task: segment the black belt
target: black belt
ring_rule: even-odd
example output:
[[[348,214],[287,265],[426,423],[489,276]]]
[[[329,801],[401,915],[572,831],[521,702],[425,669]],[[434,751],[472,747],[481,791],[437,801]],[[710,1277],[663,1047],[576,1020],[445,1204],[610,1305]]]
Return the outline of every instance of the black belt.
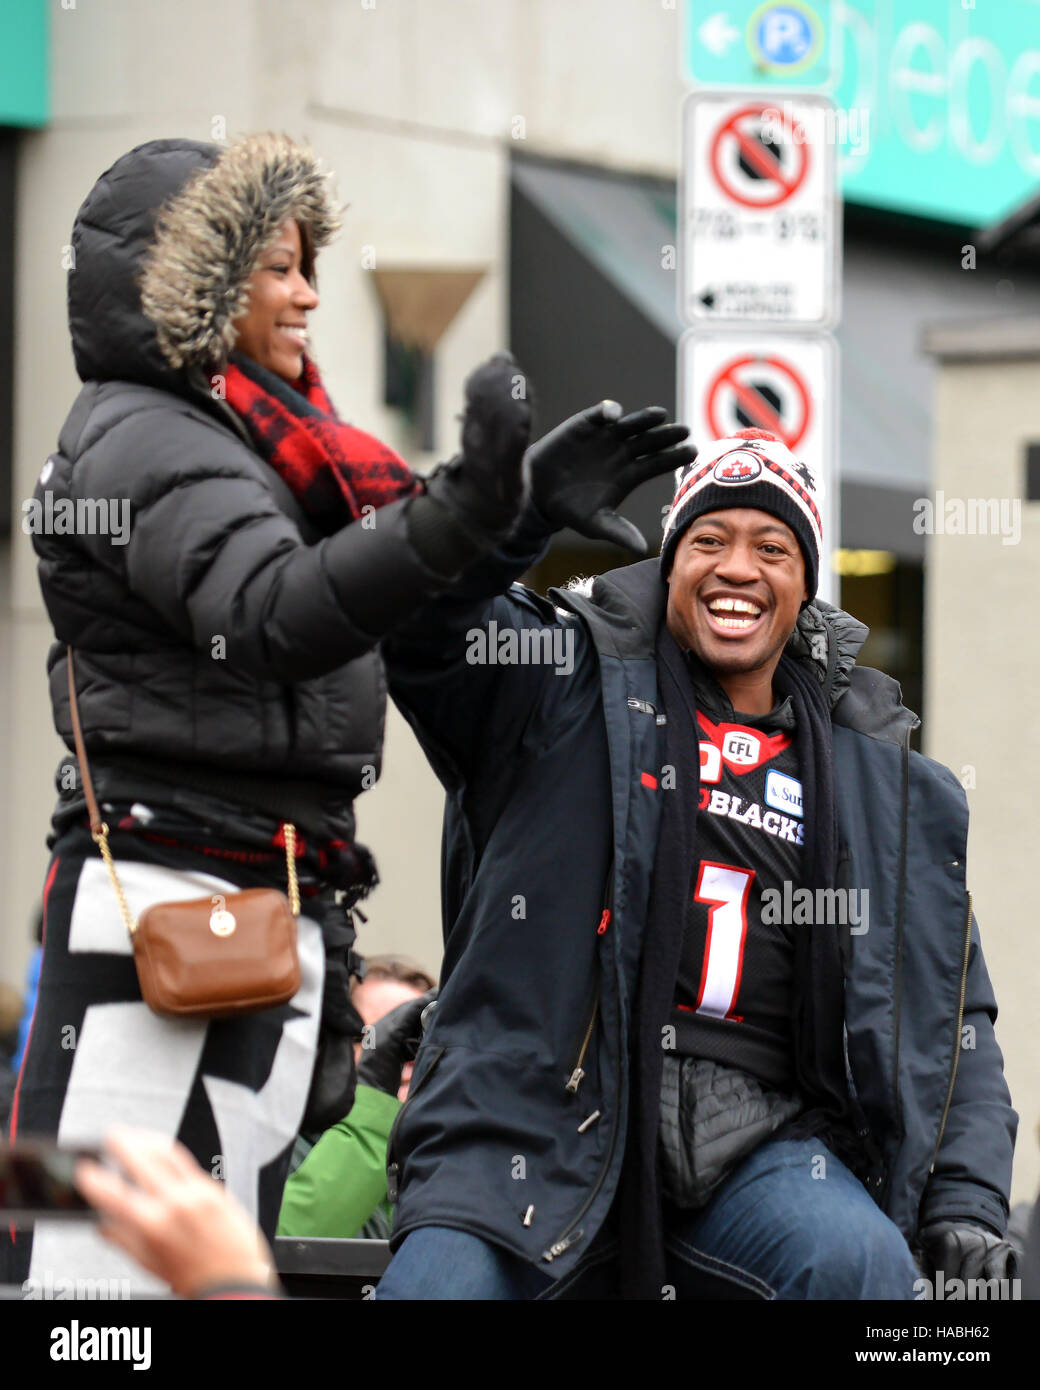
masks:
[[[349,833],[342,838],[354,839],[353,797],[329,788],[325,790],[312,779],[273,779],[269,776],[193,764],[119,755],[90,760],[96,764],[98,779],[103,785],[110,780],[105,777],[106,769],[125,774],[142,783],[156,782],[209,795],[241,807],[271,815],[278,823],[288,821],[306,832],[328,836],[330,819],[342,828],[349,825]]]

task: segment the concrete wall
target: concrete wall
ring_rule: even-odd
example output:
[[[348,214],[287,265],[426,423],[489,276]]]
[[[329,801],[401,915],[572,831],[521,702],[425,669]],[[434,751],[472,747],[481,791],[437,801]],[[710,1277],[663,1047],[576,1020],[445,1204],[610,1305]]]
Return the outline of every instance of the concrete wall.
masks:
[[[966,787],[970,811],[968,878],[999,1010],[997,1028],[1013,1102],[1021,1114],[1013,1199],[1033,1198],[1040,1183],[1040,1070],[1038,1066],[1036,990],[1040,974],[1040,941],[1033,917],[1038,865],[1036,845],[1040,764],[1040,661],[1034,602],[1040,586],[1040,504],[1022,502],[1024,442],[1040,440],[1040,353],[1031,358],[941,362],[937,370],[934,404],[933,484],[946,499],[994,498],[1020,502],[1019,543],[1004,545],[1002,535],[934,535],[929,538],[926,565],[926,677],[931,715],[924,731],[924,751],[953,769]],[[1007,342],[1007,329],[995,335]]]
[[[506,341],[507,159],[514,146],[672,175],[678,151],[678,10],[644,0],[302,0],[288,7],[283,0],[91,0],[68,10],[54,0],[51,13],[53,118],[46,130],[21,136],[18,188],[14,510],[28,497],[78,387],[68,341],[62,256],[77,208],[99,174],[134,144],[167,135],[230,140],[252,129],[279,129],[309,141],[336,175],[341,199],[351,205],[344,232],[319,260],[321,307],[314,316],[315,352],[340,412],[397,447],[420,468],[453,451],[464,374]],[[6,768],[0,859],[6,906],[0,929],[0,977],[19,983],[29,947],[27,925],[43,881],[55,766],[61,750],[51,724],[44,670],[51,629],[40,601],[29,537],[15,533],[9,560],[0,552],[0,703],[0,769]],[[438,868],[441,794],[405,723],[390,712],[384,778],[358,805],[359,835],[375,852],[384,880],[371,899],[365,949],[408,951],[435,969],[440,957]],[[373,249],[378,265],[487,266],[487,274],[442,340],[436,361],[438,455],[418,454],[397,415],[382,405],[382,316],[362,254]]]

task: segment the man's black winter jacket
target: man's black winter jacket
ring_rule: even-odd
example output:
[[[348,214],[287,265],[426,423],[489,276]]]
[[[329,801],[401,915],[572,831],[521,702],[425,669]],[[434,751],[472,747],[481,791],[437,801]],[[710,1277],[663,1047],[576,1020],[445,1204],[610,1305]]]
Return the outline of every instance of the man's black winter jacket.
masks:
[[[617,1189],[626,1140],[632,1007],[661,809],[663,748],[654,642],[667,591],[652,560],[597,578],[589,593],[553,590],[548,601],[509,581],[536,559],[537,545],[519,536],[465,581],[464,590],[434,602],[385,646],[392,694],[411,722],[448,792],[443,852],[446,953],[439,1004],[391,1140],[391,1172],[400,1194],[392,1244],[423,1224],[442,1224],[480,1236],[560,1277],[573,1271],[605,1220]],[[839,610],[809,605],[789,648],[817,666],[831,702],[838,823],[851,886],[869,893],[869,929],[853,936],[844,994],[849,1074],[884,1162],[870,1193],[910,1241],[924,1224],[947,1218],[981,1222],[1001,1235],[1005,1229],[1016,1124],[993,1028],[996,1009],[965,884],[967,800],[952,773],[908,747],[916,717],[902,707],[894,680],[854,663],[867,629]],[[503,634],[528,630],[513,652],[530,658],[505,665]]]

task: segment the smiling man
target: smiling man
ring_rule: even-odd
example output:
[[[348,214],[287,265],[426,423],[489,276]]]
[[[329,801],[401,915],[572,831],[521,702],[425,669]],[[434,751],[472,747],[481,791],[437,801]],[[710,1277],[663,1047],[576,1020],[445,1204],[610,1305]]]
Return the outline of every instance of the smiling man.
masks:
[[[817,478],[770,433],[749,430],[709,445],[679,471],[660,556],[542,598],[508,580],[528,568],[553,528],[600,524],[625,491],[561,476],[528,453],[528,510],[510,541],[460,588],[393,634],[386,648],[392,689],[445,785],[445,963],[438,1006],[390,1145],[391,1186],[400,1191],[392,1261],[378,1298],[633,1298],[914,1299],[924,1275],[1007,1277],[1015,1261],[1005,1237],[1015,1121],[993,1028],[996,1009],[965,884],[966,800],[953,774],[910,750],[911,715],[891,678],[855,664],[867,630],[847,614],[815,599],[823,547]],[[474,627],[567,631],[575,639],[573,673],[559,680],[550,666],[466,663]],[[811,912],[767,911],[768,903],[820,904]]]
[[[816,589],[821,521],[810,492],[792,472],[785,483],[776,461],[765,453],[767,439],[722,441],[718,459],[692,465],[680,485],[666,523],[661,565],[669,581],[667,625],[675,640],[710,667],[737,709],[763,714],[772,707],[772,676],[802,606]]]

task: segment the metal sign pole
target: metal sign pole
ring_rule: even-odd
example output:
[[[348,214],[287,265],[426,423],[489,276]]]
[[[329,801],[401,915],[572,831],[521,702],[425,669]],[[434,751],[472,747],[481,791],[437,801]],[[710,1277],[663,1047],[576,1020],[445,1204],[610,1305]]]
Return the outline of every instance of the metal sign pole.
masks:
[[[687,34],[686,76],[710,73],[717,78],[709,87],[698,81],[683,103],[678,295],[680,316],[688,328],[678,347],[678,388],[681,416],[698,445],[751,425],[774,432],[818,480],[825,553],[819,584],[819,597],[837,603],[839,582],[831,557],[840,545],[840,478],[838,466],[839,358],[832,332],[840,318],[842,208],[838,180],[839,114],[831,98],[799,87],[831,87],[835,44],[828,6],[768,2],[749,8],[743,28],[706,21]],[[740,87],[725,79],[748,58],[762,85]]]

